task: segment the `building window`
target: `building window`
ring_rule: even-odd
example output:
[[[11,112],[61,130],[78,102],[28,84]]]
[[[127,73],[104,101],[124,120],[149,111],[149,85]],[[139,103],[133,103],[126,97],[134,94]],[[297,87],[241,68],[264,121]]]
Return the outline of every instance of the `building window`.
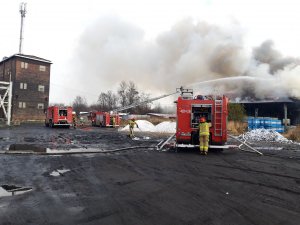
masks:
[[[26,108],[26,103],[24,102],[19,102],[19,108]]]
[[[38,104],[37,108],[40,109],[44,109],[44,103],[38,103]]]
[[[21,68],[26,69],[28,68],[28,63],[25,62],[21,62]]]
[[[39,68],[40,71],[46,71],[46,66],[42,65],[40,65]]]
[[[38,91],[40,92],[44,92],[45,90],[45,86],[43,85],[38,85]]]
[[[27,83],[20,83],[20,89],[27,89]]]

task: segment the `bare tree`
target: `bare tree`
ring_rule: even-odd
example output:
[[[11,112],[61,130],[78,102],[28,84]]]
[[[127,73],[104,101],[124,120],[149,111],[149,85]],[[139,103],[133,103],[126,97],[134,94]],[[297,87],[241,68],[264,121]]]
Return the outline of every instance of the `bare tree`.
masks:
[[[145,103],[143,104],[142,104],[136,107],[135,112],[141,114],[145,114],[151,112],[151,104],[153,103]],[[138,102],[144,102],[148,100],[149,100],[150,96],[149,94],[146,94],[142,92],[143,93],[140,93],[138,98]]]
[[[73,107],[73,111],[75,111],[78,116],[79,114],[79,112],[86,111],[88,110],[88,106],[87,102],[85,98],[80,96],[76,96],[76,97],[73,102],[72,107]]]
[[[118,91],[119,99],[121,100],[119,100],[121,107],[123,107],[127,105],[128,104],[127,101],[126,93],[128,85],[125,81],[122,81],[119,86]]]
[[[103,92],[99,95],[98,100],[98,105],[101,111],[106,111],[111,110],[115,108],[117,108],[117,102],[118,98],[116,94],[111,91],[109,91],[106,93]]]
[[[134,82],[130,81],[128,85],[127,92],[126,90],[126,95],[128,102],[129,105],[134,103],[137,102],[138,102],[139,98],[139,91],[138,93],[137,88]]]
[[[108,97],[106,93],[103,92],[99,95],[98,100],[97,102],[101,111],[107,111],[109,107],[108,104]]]
[[[116,108],[117,106],[117,99],[118,99],[117,95],[112,92],[113,91],[108,91],[106,95],[107,96],[107,100],[108,110],[111,110]]]

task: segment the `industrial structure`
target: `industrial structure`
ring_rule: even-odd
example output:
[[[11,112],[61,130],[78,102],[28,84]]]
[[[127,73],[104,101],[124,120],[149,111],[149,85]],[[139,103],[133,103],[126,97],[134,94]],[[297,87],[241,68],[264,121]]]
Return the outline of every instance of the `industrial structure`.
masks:
[[[4,57],[0,64],[0,82],[12,82],[11,96],[8,95],[4,96],[6,90],[0,89],[0,95],[3,99],[3,105],[7,105],[9,97],[11,97],[11,122],[34,121],[44,121],[45,117],[45,110],[48,106],[49,102],[50,69],[52,63],[48,60],[36,56],[20,54],[15,54],[9,57]],[[4,112],[8,110],[0,110],[0,118],[8,119]]]
[[[288,125],[296,125],[300,124],[300,100],[296,99],[288,98],[277,98],[279,99],[263,100],[242,100],[237,103],[239,103],[244,105],[246,112],[248,116],[257,117],[272,117],[277,118],[281,120],[283,125],[287,126]]]

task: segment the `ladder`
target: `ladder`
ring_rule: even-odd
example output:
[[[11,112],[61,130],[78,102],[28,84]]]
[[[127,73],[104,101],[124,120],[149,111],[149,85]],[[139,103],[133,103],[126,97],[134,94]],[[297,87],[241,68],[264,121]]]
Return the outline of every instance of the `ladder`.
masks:
[[[214,135],[217,136],[222,136],[222,132],[223,116],[222,109],[223,111],[223,100],[215,100],[214,115],[215,119],[214,120]]]

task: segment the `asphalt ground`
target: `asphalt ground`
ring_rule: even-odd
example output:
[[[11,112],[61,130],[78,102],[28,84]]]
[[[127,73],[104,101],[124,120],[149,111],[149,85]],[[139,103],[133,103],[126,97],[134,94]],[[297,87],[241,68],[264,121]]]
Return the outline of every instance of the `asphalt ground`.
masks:
[[[0,224],[107,224],[150,225],[159,224],[174,225],[178,224],[233,225],[300,225],[300,145],[254,142],[255,146],[263,147],[264,156],[234,149],[217,152],[209,152],[208,156],[201,156],[197,150],[161,151],[143,146],[155,147],[159,142],[168,137],[157,134],[138,133],[139,140],[134,141],[128,138],[126,133],[119,132],[115,129],[92,128],[88,127],[81,129],[50,129],[37,124],[0,129],[0,185],[7,185],[32,188],[32,191],[12,196],[0,196]],[[28,146],[41,146],[46,148],[62,150],[78,148],[83,150],[82,154],[66,155],[4,154],[10,147],[17,144]],[[118,152],[85,154],[90,148],[104,150],[125,149]],[[282,146],[282,150],[274,150],[274,146]],[[55,176],[52,172],[63,171]]]

